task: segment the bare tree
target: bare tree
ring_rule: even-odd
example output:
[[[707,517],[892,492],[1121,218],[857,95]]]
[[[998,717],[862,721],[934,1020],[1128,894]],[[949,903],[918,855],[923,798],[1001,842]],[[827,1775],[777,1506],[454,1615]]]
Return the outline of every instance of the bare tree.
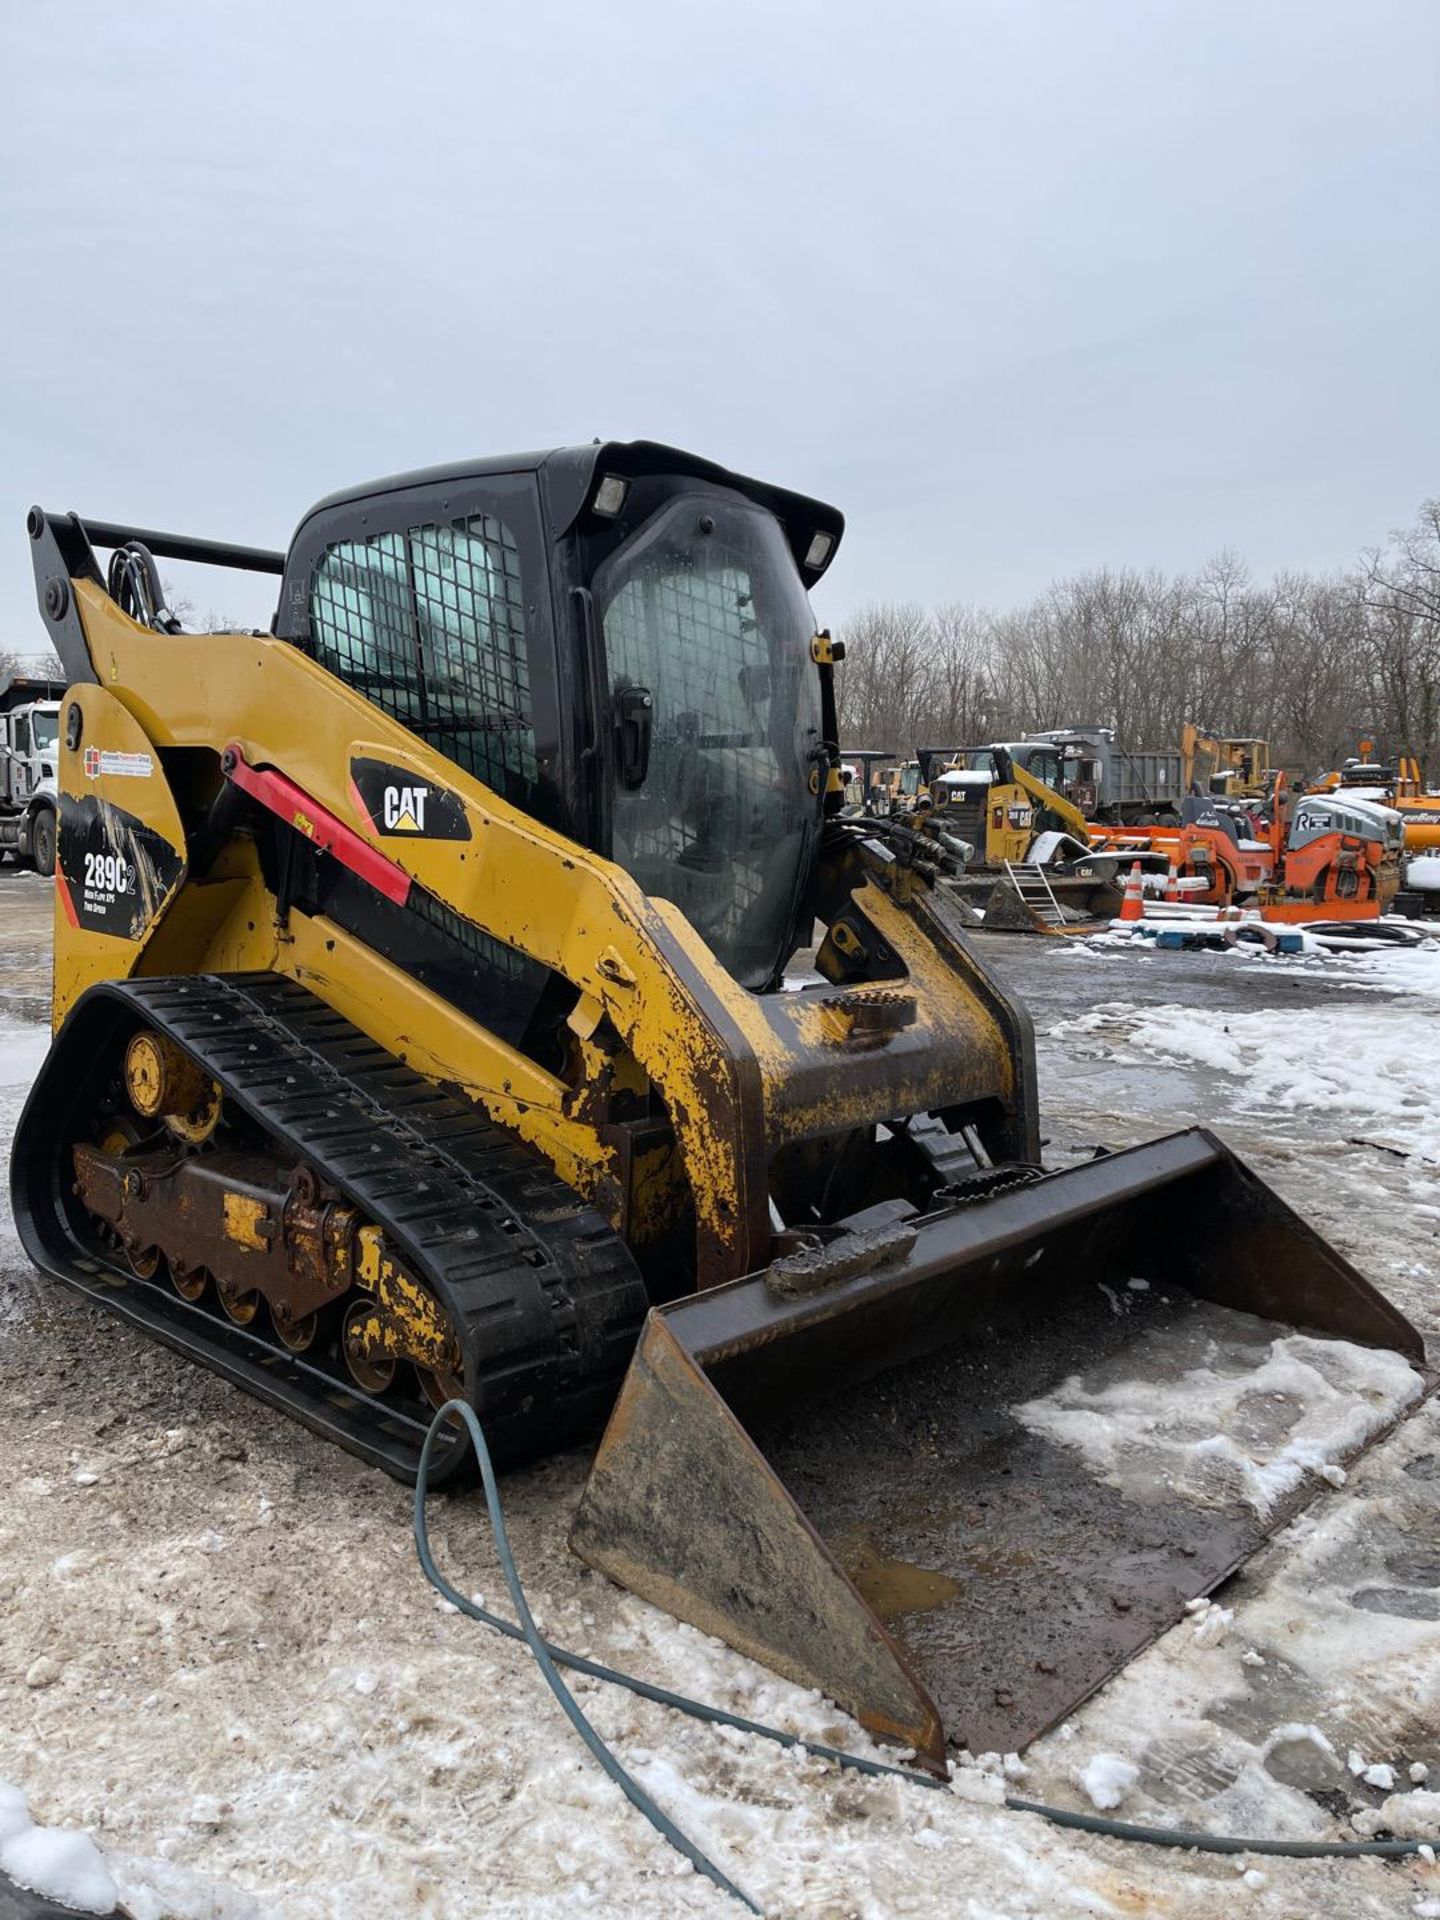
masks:
[[[956,602],[928,610],[913,603],[871,605],[845,623],[848,653],[838,683],[845,742],[912,752],[917,745],[965,744],[1085,721],[1112,726],[1129,747],[1173,747],[1188,720],[1222,736],[1267,738],[1277,761],[1304,775],[1332,766],[1367,736],[1388,753],[1412,752],[1440,775],[1440,499],[1424,504],[1415,524],[1366,556],[1356,571],[1327,578],[1291,574],[1257,583],[1239,554],[1222,550],[1190,577],[1125,568],[1096,570],[1057,582],[1027,605],[997,614]]]

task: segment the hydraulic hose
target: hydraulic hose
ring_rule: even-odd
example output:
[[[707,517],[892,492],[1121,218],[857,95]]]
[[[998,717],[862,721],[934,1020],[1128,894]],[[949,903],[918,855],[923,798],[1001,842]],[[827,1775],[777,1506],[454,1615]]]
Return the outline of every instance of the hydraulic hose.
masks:
[[[534,1623],[510,1547],[492,1461],[480,1421],[469,1403],[452,1399],[434,1416],[422,1450],[414,1493],[414,1534],[419,1561],[428,1581],[458,1612],[528,1646],[550,1689],[598,1764],[659,1833],[709,1880],[758,1915],[763,1911],[672,1821],[624,1767],[585,1716],[558,1672],[561,1667],[628,1690],[636,1695],[714,1725],[728,1726],[871,1776],[891,1776],[927,1790],[945,1790],[949,1783],[932,1775],[819,1744],[644,1681],[545,1641]],[[427,1523],[430,1461],[441,1428],[454,1415],[467,1427],[479,1469],[499,1562],[518,1620],[510,1622],[465,1597],[436,1566]],[[1134,1823],[1054,1806],[1007,1794],[1003,1803],[1009,1810],[1035,1815],[1057,1827],[1140,1844],[1218,1854],[1253,1854],[1302,1859],[1376,1857],[1394,1859],[1416,1856],[1426,1847],[1440,1850],[1440,1836],[1433,1840],[1314,1841],[1220,1835]]]

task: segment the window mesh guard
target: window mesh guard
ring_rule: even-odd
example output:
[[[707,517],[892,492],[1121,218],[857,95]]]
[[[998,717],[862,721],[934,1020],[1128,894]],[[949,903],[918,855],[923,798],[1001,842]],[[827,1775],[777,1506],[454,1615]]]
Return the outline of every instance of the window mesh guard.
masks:
[[[429,525],[330,546],[315,567],[310,600],[312,645],[320,663],[514,804],[534,812],[538,787],[523,591],[518,550],[511,530],[492,515],[479,515],[447,525]]]
[[[504,798],[534,814],[538,783],[519,549],[509,529],[494,516],[480,515],[445,525],[428,525],[330,546],[315,566],[310,597],[312,647],[318,662]],[[417,889],[410,907],[481,969],[514,980],[535,976],[537,994],[546,972]]]

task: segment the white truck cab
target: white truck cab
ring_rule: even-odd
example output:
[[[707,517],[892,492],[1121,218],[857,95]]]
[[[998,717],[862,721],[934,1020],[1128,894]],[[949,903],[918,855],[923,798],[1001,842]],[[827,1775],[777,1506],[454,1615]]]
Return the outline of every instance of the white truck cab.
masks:
[[[8,853],[23,865],[33,865],[38,872],[48,876],[54,872],[56,844],[58,739],[64,682],[13,675],[0,690],[0,854]]]

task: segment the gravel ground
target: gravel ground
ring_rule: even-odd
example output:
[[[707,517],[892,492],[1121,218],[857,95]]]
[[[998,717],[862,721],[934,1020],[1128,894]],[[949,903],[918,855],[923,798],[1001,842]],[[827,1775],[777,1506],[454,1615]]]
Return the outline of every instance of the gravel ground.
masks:
[[[418,1576],[403,1491],[31,1273],[6,1222],[0,1232],[0,1451],[8,1462],[0,1511],[0,1776],[25,1788],[36,1818],[93,1832],[137,1920],[469,1920],[470,1915],[726,1915],[734,1907],[681,1865],[588,1763],[523,1653],[443,1609]],[[1224,1593],[1224,1630],[1179,1626],[1031,1754],[1023,1793],[1086,1807],[1078,1776],[1107,1754],[1135,1768],[1122,1814],[1231,1831],[1336,1834],[1386,1796],[1349,1764],[1440,1769],[1439,1425],[1430,1402],[1296,1522]],[[587,1691],[585,1706],[652,1790],[771,1914],[841,1920],[943,1912],[980,1920],[1059,1915],[1408,1916],[1440,1911],[1440,1872],[1421,1864],[1307,1863],[1163,1853],[1066,1833],[960,1796],[867,1782],[674,1718],[623,1695]],[[1145,1010],[1187,1008],[1223,1033],[1229,1015],[1271,1010],[1303,1049],[1306,1015],[1342,1010],[1375,1031],[1403,1019],[1434,1070],[1437,999],[1369,973],[1070,948],[1069,942],[990,936],[982,950],[1030,1000],[1040,1037],[1041,1092],[1056,1158],[1205,1120],[1421,1321],[1436,1326],[1434,1168],[1364,1145],[1364,1116],[1251,1105],[1237,1076],[1191,1060],[1135,1058],[1131,1038]],[[506,1480],[512,1542],[544,1627],[563,1643],[820,1740],[865,1746],[844,1716],[586,1573],[563,1544],[588,1459],[576,1450]],[[42,1050],[50,899],[39,881],[0,873],[0,1112],[6,1138]],[[499,1573],[474,1499],[438,1508],[436,1543],[460,1585],[499,1602]]]

